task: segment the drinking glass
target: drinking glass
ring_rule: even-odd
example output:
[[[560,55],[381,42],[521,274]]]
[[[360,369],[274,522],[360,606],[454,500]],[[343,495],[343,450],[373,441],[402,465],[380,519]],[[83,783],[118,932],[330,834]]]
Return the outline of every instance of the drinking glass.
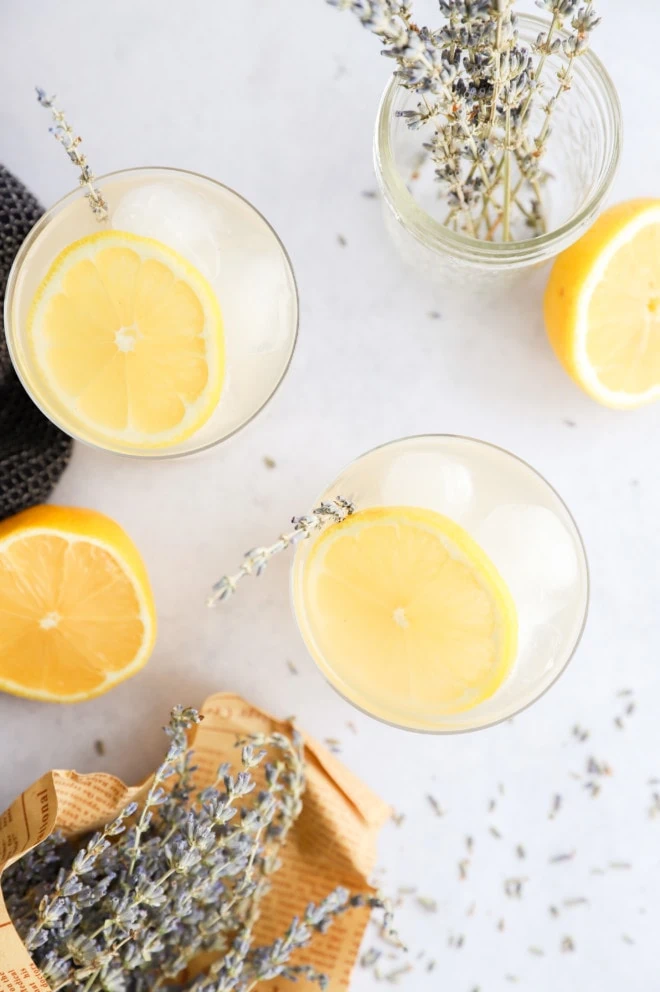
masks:
[[[147,458],[176,457],[209,448],[241,429],[265,406],[282,381],[292,358],[298,330],[298,293],[289,257],[276,232],[256,208],[232,189],[208,177],[181,170],[161,167],[128,169],[97,179],[109,207],[108,218],[100,223],[92,213],[80,188],[64,197],[39,220],[20,249],[10,273],[5,302],[5,329],[12,360],[23,385],[44,414],[71,436],[105,450]],[[56,259],[72,244],[99,232],[114,230],[157,241],[183,259],[183,265],[193,267],[197,278],[206,280],[221,310],[224,337],[225,371],[219,399],[213,402],[209,417],[191,435],[160,446],[145,445],[125,431],[120,434],[96,430],[81,416],[75,400],[59,394],[29,335],[30,316],[39,287]],[[123,351],[132,348],[132,334],[139,334],[139,328],[118,328],[114,339]]]
[[[571,90],[557,106],[544,165],[552,177],[547,187],[548,232],[532,239],[523,230],[514,234],[521,239],[508,242],[479,240],[445,226],[446,203],[439,193],[432,160],[424,155],[419,131],[408,128],[405,118],[397,115],[415,108],[420,96],[402,87],[395,77],[388,83],[379,106],[374,139],[374,165],[383,200],[385,223],[404,261],[422,276],[441,286],[479,298],[508,293],[532,269],[548,262],[586,232],[600,212],[614,180],[621,155],[623,130],[621,106],[614,85],[601,60],[590,50],[574,62]],[[539,34],[549,29],[547,19],[522,14],[518,20],[521,40],[532,50]],[[547,59],[541,78],[548,96],[556,90],[558,70],[567,63],[562,51]],[[529,118],[539,131],[543,123],[544,101],[540,101]]]
[[[369,715],[405,729],[438,733],[452,733],[483,728],[509,718],[538,699],[559,677],[573,655],[585,625],[589,594],[588,566],[582,539],[569,510],[549,483],[524,461],[494,444],[459,436],[431,435],[399,439],[370,451],[349,465],[323,493],[320,501],[330,501],[340,496],[353,502],[357,511],[391,507],[417,508],[414,512],[439,514],[460,527],[485,554],[507,586],[517,614],[517,648],[507,675],[493,694],[460,712],[441,712],[430,691],[427,698],[391,691],[385,670],[379,671],[378,658],[367,658],[363,672],[359,645],[351,645],[350,658],[333,649],[333,637],[347,618],[333,615],[330,632],[315,600],[312,562],[316,546],[327,537],[329,530],[299,542],[293,565],[292,594],[297,623],[309,652],[328,681],[341,695]],[[370,579],[376,588],[383,570],[393,566],[373,555],[365,564],[359,602],[370,600]],[[397,620],[406,625],[403,610],[394,610],[391,632],[395,636]],[[347,528],[351,518],[335,526]]]

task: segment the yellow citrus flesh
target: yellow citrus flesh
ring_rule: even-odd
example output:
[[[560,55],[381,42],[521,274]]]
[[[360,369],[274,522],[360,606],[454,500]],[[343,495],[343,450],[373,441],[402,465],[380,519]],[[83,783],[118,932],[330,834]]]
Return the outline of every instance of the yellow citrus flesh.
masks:
[[[605,212],[579,241],[557,258],[545,294],[545,320],[550,340],[563,365],[579,385],[597,401],[612,407],[632,408],[660,398],[660,200],[636,200],[620,204]]]
[[[83,509],[40,506],[23,512],[0,524],[0,691],[47,701],[74,702],[96,697],[137,672],[149,658],[155,640],[156,622],[153,600],[146,569],[134,544],[118,524],[98,512]]]
[[[178,444],[201,428],[218,404],[224,375],[224,344],[221,313],[214,292],[204,277],[185,259],[161,242],[120,231],[106,231],[79,240],[61,252],[38,289],[29,314],[28,336],[45,388],[44,402],[54,399],[61,417],[84,434],[124,447],[146,448]]]
[[[517,619],[515,605],[504,582],[488,557],[460,526],[434,511],[405,506],[367,509],[358,512],[324,532],[315,543],[306,562],[303,589],[305,611],[317,660],[332,682],[355,703],[387,720],[423,724],[429,717],[460,713],[490,697],[504,681],[514,661],[517,645]]]

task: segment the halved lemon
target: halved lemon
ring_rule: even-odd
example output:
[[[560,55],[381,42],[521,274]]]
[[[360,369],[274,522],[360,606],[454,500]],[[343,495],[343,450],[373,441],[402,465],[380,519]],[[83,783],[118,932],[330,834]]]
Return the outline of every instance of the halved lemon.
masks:
[[[545,321],[550,340],[565,369],[587,393],[602,404],[619,408],[633,408],[660,398],[660,200],[636,200],[617,205],[604,213],[581,239],[557,258],[545,294]]]
[[[304,566],[303,591],[305,610],[317,660],[338,688],[364,708],[396,723],[405,712],[415,721],[418,715],[446,715],[465,711],[492,695],[510,672],[517,648],[517,616],[513,599],[493,563],[465,530],[448,518],[430,510],[403,506],[366,509],[325,530],[315,543]]]
[[[0,691],[51,702],[76,702],[98,696],[141,669],[151,655],[156,633],[155,608],[146,569],[132,541],[118,524],[96,511],[40,505],[0,523]]]
[[[124,447],[147,448],[176,444],[192,435],[208,420],[220,397],[224,374],[224,344],[221,311],[211,285],[188,261],[163,243],[122,231],[104,231],[74,242],[58,256],[38,289],[29,314],[28,337],[47,393],[54,398],[64,424],[78,424],[84,434]]]

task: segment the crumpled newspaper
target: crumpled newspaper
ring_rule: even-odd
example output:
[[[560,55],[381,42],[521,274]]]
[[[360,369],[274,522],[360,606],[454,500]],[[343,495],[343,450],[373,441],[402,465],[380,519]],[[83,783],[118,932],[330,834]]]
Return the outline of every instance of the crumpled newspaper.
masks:
[[[256,940],[265,944],[284,932],[293,916],[301,913],[309,901],[318,901],[339,885],[357,892],[373,892],[367,880],[375,865],[377,833],[392,811],[319,743],[304,733],[307,781],[302,812],[282,853],[282,866],[273,879],[273,888],[264,900]],[[69,835],[82,834],[99,828],[149,785],[129,787],[110,774],[55,770],[43,776],[20,796],[0,818],[0,873],[57,829]],[[236,762],[235,738],[250,733],[292,732],[290,724],[273,718],[236,695],[220,693],[209,698],[201,709],[204,719],[191,738],[201,788],[214,780],[217,766],[224,761]],[[326,935],[318,935],[304,954],[305,960],[330,977],[332,991],[347,989],[369,915],[366,909],[356,909],[339,918]],[[0,892],[0,992],[35,992],[49,987],[22,942],[9,917]],[[290,983],[274,980],[259,987],[270,992],[284,992]],[[298,992],[309,992],[315,986],[303,979],[294,986]]]

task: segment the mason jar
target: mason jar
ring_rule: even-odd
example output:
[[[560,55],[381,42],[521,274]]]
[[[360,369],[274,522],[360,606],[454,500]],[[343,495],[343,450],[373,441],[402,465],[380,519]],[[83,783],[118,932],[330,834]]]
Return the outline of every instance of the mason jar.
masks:
[[[509,291],[516,279],[551,259],[575,242],[593,223],[603,205],[614,178],[621,153],[622,137],[621,109],[615,87],[600,59],[590,50],[575,60],[571,89],[557,102],[542,166],[551,176],[544,188],[543,206],[548,220],[546,234],[512,241],[481,240],[447,227],[445,221],[449,209],[434,174],[434,165],[422,148],[424,129],[411,130],[397,112],[415,108],[420,95],[403,87],[392,77],[381,100],[376,123],[374,150],[375,171],[383,197],[385,222],[405,261],[430,280],[475,294],[485,289]],[[539,33],[548,29],[548,21],[531,15],[517,18],[521,41],[531,48]],[[562,53],[546,60],[541,77],[547,95],[557,89],[557,72],[565,58]],[[542,101],[537,100],[529,118],[533,135],[539,132],[543,115]]]

